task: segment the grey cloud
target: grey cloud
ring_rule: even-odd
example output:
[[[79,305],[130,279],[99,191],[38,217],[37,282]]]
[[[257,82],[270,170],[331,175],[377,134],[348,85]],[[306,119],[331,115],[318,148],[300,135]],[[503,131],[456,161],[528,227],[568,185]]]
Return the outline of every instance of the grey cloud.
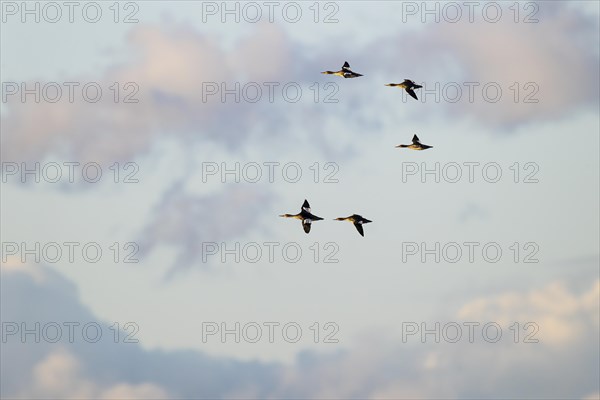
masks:
[[[247,233],[260,230],[260,221],[265,215],[272,200],[268,191],[262,186],[251,186],[251,184],[228,184],[219,192],[205,196],[189,194],[182,188],[183,180],[173,184],[154,208],[156,212],[141,232],[140,248],[142,257],[150,254],[153,250],[165,245],[176,246],[178,254],[172,265],[168,276],[191,267],[209,268],[202,258],[203,243],[208,242],[220,243],[242,237]]]
[[[538,23],[514,23],[510,12],[497,23],[488,23],[479,18],[470,24],[464,17],[459,23],[429,22],[424,29],[410,30],[380,38],[363,48],[356,49],[352,56],[356,59],[369,53],[369,64],[365,73],[390,82],[410,78],[424,85],[418,97],[426,104],[414,104],[423,114],[439,116],[445,119],[472,119],[484,128],[506,133],[539,122],[561,119],[581,110],[593,111],[598,107],[600,95],[598,20],[563,2],[539,2]],[[484,99],[483,87],[488,83],[499,86],[503,94],[497,103]],[[404,101],[398,100],[398,108],[415,103],[411,97]],[[472,82],[474,89],[473,101],[469,101],[469,88],[464,82]],[[493,85],[489,87],[489,99],[494,97]],[[518,96],[514,85],[516,81],[519,85]],[[503,8],[505,13],[509,12],[507,3]],[[440,104],[435,103],[436,93]],[[443,90],[446,85],[447,91],[445,96]],[[456,86],[461,91],[455,94]]]
[[[413,341],[404,344],[390,332],[372,331],[361,338],[356,347],[324,355],[306,351],[299,354],[294,364],[288,367],[278,363],[242,362],[231,359],[207,356],[195,351],[146,351],[136,344],[115,344],[111,342],[87,343],[21,343],[11,340],[2,347],[2,397],[9,398],[25,392],[32,381],[34,368],[53,354],[65,350],[82,363],[81,376],[92,380],[97,387],[106,389],[121,385],[132,385],[136,388],[157,388],[176,398],[436,398],[582,398],[598,391],[598,323],[588,319],[598,311],[596,287],[587,286],[580,292],[561,289],[561,285],[551,284],[513,293],[500,293],[469,303],[455,316],[459,321],[487,317],[489,312],[499,319],[523,311],[532,315],[566,318],[562,322],[573,323],[583,329],[572,330],[557,343],[549,338],[556,335],[551,326],[540,321],[540,343],[514,343],[508,339],[494,344],[477,340],[471,344],[463,340],[456,344]],[[36,280],[24,273],[3,271],[2,322],[14,320],[27,321],[30,325],[35,321],[97,321],[94,315],[82,305],[72,284],[47,268],[39,266],[44,279]],[[561,301],[561,310],[555,311],[547,307],[554,301]],[[570,313],[573,305],[586,312]],[[520,301],[514,304],[515,294]],[[101,325],[108,332],[107,323]]]
[[[33,336],[29,336],[26,343],[21,343],[19,338],[11,337],[3,344],[0,358],[2,362],[1,390],[2,398],[11,398],[27,392],[32,381],[33,367],[57,351],[66,350],[82,363],[82,374],[104,389],[123,383],[138,385],[150,382],[163,389],[174,398],[227,398],[231,390],[255,387],[255,382],[262,382],[257,395],[262,398],[278,380],[278,372],[275,365],[214,358],[192,351],[147,351],[134,343],[114,343],[112,337],[104,338],[96,343],[84,342],[79,335],[73,343],[69,343],[66,332],[58,343],[52,344],[44,341],[33,343]],[[27,274],[2,271],[2,323],[14,321],[23,322],[31,329],[35,322],[78,322],[80,326],[90,322],[100,322],[104,335],[111,334],[110,325],[99,320],[80,302],[76,289],[72,284],[50,269],[39,266],[44,276],[44,283],[37,283]],[[128,335],[126,331],[121,331],[121,335]]]

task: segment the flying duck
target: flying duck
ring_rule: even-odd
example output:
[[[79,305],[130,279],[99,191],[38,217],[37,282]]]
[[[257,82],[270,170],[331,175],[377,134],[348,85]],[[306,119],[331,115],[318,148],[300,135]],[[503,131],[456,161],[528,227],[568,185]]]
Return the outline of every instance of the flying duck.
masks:
[[[414,81],[407,79],[406,79],[401,83],[397,83],[399,84],[393,83],[387,84],[384,86],[399,87],[406,90],[405,91],[412,97],[417,100],[418,100],[418,98],[414,91],[414,89],[418,89],[423,87],[421,85],[417,85]]]
[[[364,75],[360,74],[354,72],[350,70],[350,66],[348,62],[346,61],[342,67],[342,69],[338,71],[332,72],[334,71],[325,71],[321,74],[325,74],[341,76],[345,78],[354,78],[359,77]]]
[[[353,223],[360,235],[364,237],[364,233],[362,225],[368,223],[373,222],[367,219],[366,219],[359,215],[355,214],[352,215],[348,217],[346,217],[337,218],[334,220],[341,221],[349,221]]]
[[[296,214],[286,214],[280,215],[280,217],[293,218],[301,220],[304,230],[308,234],[311,228],[311,223],[314,221],[323,220],[323,218],[316,216],[311,213],[311,209],[309,204],[306,198],[301,209],[300,213]]]
[[[395,147],[400,148],[409,148],[415,150],[423,150],[428,149],[434,147],[428,145],[422,144],[416,134],[415,133],[412,140],[412,144],[409,145],[401,144]]]

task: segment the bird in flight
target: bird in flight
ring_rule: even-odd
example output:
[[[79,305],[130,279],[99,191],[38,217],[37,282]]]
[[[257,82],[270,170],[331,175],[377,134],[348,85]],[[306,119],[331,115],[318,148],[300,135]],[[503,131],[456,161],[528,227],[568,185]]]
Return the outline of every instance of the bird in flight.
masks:
[[[412,140],[412,144],[408,145],[402,144],[398,145],[397,148],[409,148],[415,150],[423,150],[428,149],[434,147],[428,145],[422,144],[416,134],[415,133]]]
[[[338,71],[325,71],[321,74],[325,74],[341,76],[345,78],[354,78],[359,77],[364,75],[360,74],[359,74],[352,71],[348,62],[346,61],[342,67],[342,69]]]
[[[423,87],[422,86],[417,84],[413,81],[408,79],[406,79],[401,83],[389,83],[384,86],[399,87],[403,89],[412,97],[417,100],[418,100],[418,98],[414,91],[414,89],[418,89]]]
[[[280,217],[293,218],[301,220],[304,230],[308,234],[310,231],[312,222],[314,221],[323,220],[323,218],[316,216],[311,213],[311,209],[309,204],[306,198],[301,209],[300,213],[296,214],[286,214],[280,215]]]
[[[364,237],[364,233],[362,225],[368,223],[373,222],[361,216],[362,215],[353,214],[352,216],[346,217],[337,218],[334,220],[341,221],[349,221],[353,223],[360,235]]]

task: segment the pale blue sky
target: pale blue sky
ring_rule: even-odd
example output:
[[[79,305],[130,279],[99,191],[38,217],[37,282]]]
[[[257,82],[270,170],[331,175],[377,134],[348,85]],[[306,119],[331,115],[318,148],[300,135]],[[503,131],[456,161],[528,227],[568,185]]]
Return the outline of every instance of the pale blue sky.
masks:
[[[403,382],[418,372],[398,368],[396,378],[371,391],[369,368],[387,368],[385,358],[364,361],[364,349],[373,346],[373,354],[391,354],[401,348],[401,321],[453,321],[467,318],[460,313],[488,300],[493,318],[523,321],[524,315],[539,318],[541,350],[534,350],[528,362],[543,364],[548,351],[599,353],[597,343],[580,341],[585,323],[599,331],[587,303],[598,294],[599,193],[598,36],[598,3],[539,2],[539,24],[514,24],[508,15],[499,23],[402,23],[400,2],[339,2],[338,24],[314,24],[308,17],[297,24],[202,23],[199,2],[152,2],[139,2],[139,24],[115,24],[107,18],[100,23],[22,24],[14,19],[2,25],[2,82],[93,81],[135,80],[140,86],[140,104],[59,104],[54,108],[11,100],[2,106],[2,161],[99,161],[105,168],[113,162],[133,161],[139,165],[138,184],[114,184],[108,179],[93,185],[2,184],[2,242],[96,241],[106,248],[113,242],[140,242],[145,253],[138,264],[62,262],[48,267],[75,286],[80,303],[101,321],[136,321],[142,350],[186,351],[239,361],[274,362],[289,380],[277,380],[279,390],[264,395],[274,397],[329,397],[494,396],[505,378],[481,383],[472,369],[473,382],[410,391]],[[315,321],[338,323],[339,344],[313,344],[308,336],[299,343],[201,343],[202,322],[296,321],[306,329]],[[200,81],[298,82],[304,91],[303,101],[248,104],[206,104],[199,101]],[[400,91],[382,85],[408,78],[421,82],[498,82],[504,91],[503,101],[491,105],[478,97],[473,104],[404,100]],[[201,263],[200,242],[297,242],[305,252],[300,262]],[[275,183],[202,183],[202,162],[274,162],[299,162],[307,178],[291,184],[277,176]],[[421,263],[416,256],[402,263],[402,242],[466,242],[498,242],[505,252],[499,263],[475,262]],[[496,184],[484,182],[478,169],[474,183],[422,182],[416,176],[401,182],[402,163],[446,164],[456,162],[499,163],[504,177]],[[304,392],[295,387],[312,387],[298,364],[309,353],[321,369],[335,369],[334,354],[348,354],[346,370],[331,378],[358,383]],[[305,197],[323,221],[316,222],[307,236],[298,222],[278,218],[279,213],[296,213]],[[539,244],[538,264],[515,264],[508,249],[514,242]],[[511,102],[513,81],[538,84],[538,105]],[[513,183],[509,167],[515,163],[537,163],[539,184]],[[335,242],[339,247],[338,264],[314,263],[308,246]],[[338,104],[311,103],[310,84],[337,83]],[[339,183],[311,183],[309,165],[336,162]],[[320,75],[320,71],[337,68],[346,60],[365,77],[352,80]],[[562,314],[550,306],[563,292],[551,285],[564,286],[580,311]],[[350,224],[331,220],[356,212],[375,222],[366,225],[364,239]],[[595,394],[599,386],[583,375],[582,394],[565,385],[555,392],[580,397]],[[434,148],[421,153],[393,147],[408,142],[415,133]],[[521,355],[522,348],[508,346],[507,367],[497,367],[502,378]],[[410,348],[415,360],[430,359],[437,349],[425,345]],[[585,360],[563,360],[575,371],[594,375]],[[523,296],[523,309],[507,307],[503,296]],[[538,374],[559,384],[562,371],[551,369]],[[564,341],[558,335],[557,322],[573,329]],[[418,371],[419,382],[444,371]],[[487,361],[496,353],[470,349]],[[168,384],[147,378],[175,397]],[[38,396],[16,388],[15,396]],[[451,364],[459,354],[445,354]],[[240,387],[240,397],[254,396]],[[32,383],[23,377],[22,388]],[[47,265],[32,266],[46,272]]]

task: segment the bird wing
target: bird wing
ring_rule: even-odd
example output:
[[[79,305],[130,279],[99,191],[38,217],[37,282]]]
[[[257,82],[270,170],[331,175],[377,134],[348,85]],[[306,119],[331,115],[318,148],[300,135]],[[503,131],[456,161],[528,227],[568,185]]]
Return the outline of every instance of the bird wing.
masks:
[[[302,206],[302,209],[310,214],[311,210],[310,206],[307,200],[305,200]]]
[[[364,233],[363,229],[362,224],[360,224],[356,222],[355,221],[354,225],[356,228],[360,235],[364,237]]]
[[[349,63],[346,61],[343,66],[342,69],[349,69],[350,67]]]
[[[418,100],[418,98],[414,91],[410,88],[407,88],[405,89],[408,94],[415,99]]]
[[[416,144],[420,143],[420,141],[416,134],[413,136],[412,143],[415,144]]]
[[[306,219],[302,221],[302,223],[305,233],[309,233],[311,229],[311,220]]]
[[[309,214],[305,217],[311,220],[312,221],[324,220],[323,219],[323,218],[317,216],[312,214],[313,213],[307,213]]]

